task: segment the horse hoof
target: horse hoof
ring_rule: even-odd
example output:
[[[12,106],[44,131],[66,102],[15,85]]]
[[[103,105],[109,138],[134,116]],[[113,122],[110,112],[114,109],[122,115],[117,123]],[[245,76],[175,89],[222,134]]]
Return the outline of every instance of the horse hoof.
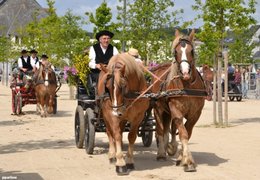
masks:
[[[128,166],[116,166],[116,171],[117,175],[121,176],[124,175],[128,175],[129,173],[127,167]]]
[[[181,160],[177,160],[176,162],[176,166],[180,166],[181,162]]]
[[[126,164],[127,169],[130,170],[134,170],[135,168],[135,167],[133,163],[129,164]]]
[[[196,170],[195,165],[191,164],[189,165],[184,166],[184,171],[187,172],[196,172]]]
[[[109,162],[110,164],[114,164],[116,162],[116,158],[109,158]]]
[[[166,157],[157,157],[157,159],[156,157],[157,161],[166,161]]]

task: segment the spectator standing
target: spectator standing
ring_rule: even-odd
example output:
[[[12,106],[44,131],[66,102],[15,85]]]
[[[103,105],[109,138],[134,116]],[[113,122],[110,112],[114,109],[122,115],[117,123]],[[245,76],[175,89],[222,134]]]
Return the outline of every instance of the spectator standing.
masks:
[[[260,100],[260,68],[257,69],[256,78],[256,99],[258,99],[259,98]]]
[[[247,93],[248,90],[249,76],[248,70],[244,67],[242,70],[241,79],[242,90],[242,94],[243,98],[248,98]]]
[[[241,69],[237,68],[236,67],[234,75],[235,77],[234,82],[236,86],[237,88],[238,86],[238,88],[241,93],[241,75],[240,70]]]

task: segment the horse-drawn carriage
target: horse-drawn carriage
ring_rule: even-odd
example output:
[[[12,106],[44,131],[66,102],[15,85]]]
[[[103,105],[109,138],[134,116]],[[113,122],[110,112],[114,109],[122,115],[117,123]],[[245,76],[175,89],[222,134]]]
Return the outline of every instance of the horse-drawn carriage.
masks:
[[[228,74],[228,90],[227,94],[230,101],[234,101],[235,97],[237,101],[241,101],[242,100],[242,96],[241,85],[236,83],[235,81],[235,77],[232,72],[232,74]],[[224,81],[222,84],[223,93],[222,96],[224,97],[225,90],[224,89]]]
[[[18,114],[18,115],[22,113],[22,109],[25,105],[30,104],[36,104],[41,102],[37,102],[37,99],[35,90],[35,86],[38,85],[36,81],[35,83],[33,80],[34,73],[30,71],[31,72],[23,73],[23,74],[16,69],[13,72],[11,86],[10,86],[12,93],[12,110],[13,114]],[[55,80],[55,94],[51,103],[52,105],[52,113],[55,114],[57,113],[57,99],[56,92],[60,89],[61,85],[61,83],[56,84],[56,82],[57,82],[61,82],[57,79],[58,81]],[[43,80],[42,83],[46,82],[47,81]],[[38,101],[42,99],[40,98],[39,97]],[[37,109],[38,111],[38,107],[37,105]],[[51,80],[46,80],[49,81]]]
[[[77,96],[79,97],[75,115],[75,138],[77,147],[82,148],[85,141],[85,148],[88,154],[93,153],[95,137],[95,132],[102,132],[106,131],[108,137],[109,143],[108,157],[110,162],[115,162],[117,175],[124,175],[135,168],[133,157],[134,144],[138,133],[143,137],[143,142],[145,146],[150,145],[152,140],[152,132],[154,128],[153,118],[150,115],[153,108],[156,124],[156,138],[158,147],[157,156],[157,160],[167,160],[166,155],[173,155],[179,151],[176,165],[183,165],[185,171],[190,172],[196,171],[196,165],[188,146],[188,142],[192,134],[193,128],[200,116],[205,102],[205,98],[207,95],[204,83],[195,66],[194,49],[192,42],[194,35],[194,31],[188,36],[183,36],[176,30],[175,37],[172,47],[175,57],[171,63],[159,65],[150,72],[153,78],[149,87],[145,79],[143,71],[138,65],[133,58],[131,59],[127,53],[118,54],[111,58],[108,65],[105,69],[101,68],[98,81],[95,100],[91,100],[82,96]],[[127,130],[129,131],[128,138],[128,149],[125,157],[123,154],[122,149],[122,133]],[[178,151],[178,144],[176,136],[178,130],[180,141],[182,148]],[[81,87],[77,87],[79,92]],[[171,139],[169,137],[170,133]]]

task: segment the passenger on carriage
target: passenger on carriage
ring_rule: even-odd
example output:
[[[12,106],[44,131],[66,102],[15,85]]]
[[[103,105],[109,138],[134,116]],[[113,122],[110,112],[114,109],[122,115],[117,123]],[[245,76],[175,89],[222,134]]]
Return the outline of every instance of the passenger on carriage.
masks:
[[[36,64],[39,60],[38,55],[37,57],[38,52],[34,49],[30,51],[31,57],[30,55],[30,59],[32,63],[33,64],[34,64],[33,68],[33,72],[37,71],[36,70],[35,64],[36,66]]]
[[[109,61],[112,56],[118,54],[118,51],[116,47],[110,44],[111,39],[115,35],[111,32],[107,30],[102,30],[104,31],[101,31],[96,34],[96,38],[99,42],[90,47],[89,52],[89,56],[90,60],[89,65],[91,71],[89,75],[87,85],[88,83],[89,94],[89,98],[94,100],[95,96],[95,87],[97,83],[100,70],[101,70],[101,65],[99,64],[105,64],[107,65]]]
[[[35,62],[33,60],[32,62],[30,56],[28,56],[28,51],[26,50],[22,50],[21,52],[21,56],[18,60],[18,67],[21,73],[20,74],[20,78],[23,79],[23,75],[32,72],[32,71],[35,66]]]
[[[138,50],[134,48],[130,48],[128,52],[128,54],[134,57],[136,62],[141,65],[143,65],[143,62],[140,58],[140,56]]]
[[[37,70],[38,69],[39,69],[42,64],[45,65],[48,63],[49,63],[48,58],[48,56],[44,54],[40,57],[42,58],[38,61],[37,62],[35,66]],[[55,68],[52,64],[51,66],[52,70],[55,70]]]

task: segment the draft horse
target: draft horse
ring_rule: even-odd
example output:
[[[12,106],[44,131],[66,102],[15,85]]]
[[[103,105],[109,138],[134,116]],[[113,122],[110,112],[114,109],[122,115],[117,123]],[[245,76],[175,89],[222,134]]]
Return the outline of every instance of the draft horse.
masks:
[[[41,110],[40,111],[41,117],[47,117],[47,113],[49,114],[53,113],[54,100],[56,93],[57,85],[57,81],[55,73],[51,67],[51,63],[47,62],[46,64],[41,64],[41,65],[35,77],[35,92],[37,104],[37,109]]]
[[[207,100],[212,100],[213,90],[212,83],[214,78],[214,74],[213,72],[207,64],[204,64],[202,67],[202,73],[203,73],[202,77],[204,81],[206,88],[207,94],[208,92]]]
[[[108,156],[111,163],[116,160],[115,164],[116,166],[116,171],[118,175],[124,175],[128,174],[130,170],[134,169],[134,163],[133,156],[134,144],[137,137],[138,128],[144,117],[145,113],[149,106],[149,101],[147,98],[143,98],[138,95],[147,89],[146,81],[143,72],[132,56],[126,53],[122,53],[112,57],[109,62],[108,66],[100,72],[97,89],[100,100],[99,106],[101,109],[103,114],[103,118],[106,125],[106,130],[109,141],[109,149]],[[122,150],[122,135],[127,122],[131,123],[128,137],[129,144],[125,162]],[[108,97],[103,95],[108,94]]]
[[[152,70],[155,75],[161,79],[160,81],[153,79],[154,85],[152,89],[152,92],[160,94],[154,108],[154,112],[157,125],[156,126],[156,130],[158,145],[157,160],[166,160],[166,152],[170,155],[174,155],[178,149],[178,144],[176,140],[176,134],[178,129],[179,138],[182,146],[177,159],[177,165],[182,164],[185,171],[196,171],[196,166],[193,158],[188,146],[188,142],[191,137],[193,128],[200,116],[203,108],[206,94],[204,82],[195,67],[194,48],[192,42],[195,34],[194,29],[189,36],[183,36],[177,29],[175,33],[175,38],[172,44],[172,48],[175,58],[170,64],[161,65]],[[172,138],[169,143],[169,132]],[[184,120],[185,117],[186,123]]]

